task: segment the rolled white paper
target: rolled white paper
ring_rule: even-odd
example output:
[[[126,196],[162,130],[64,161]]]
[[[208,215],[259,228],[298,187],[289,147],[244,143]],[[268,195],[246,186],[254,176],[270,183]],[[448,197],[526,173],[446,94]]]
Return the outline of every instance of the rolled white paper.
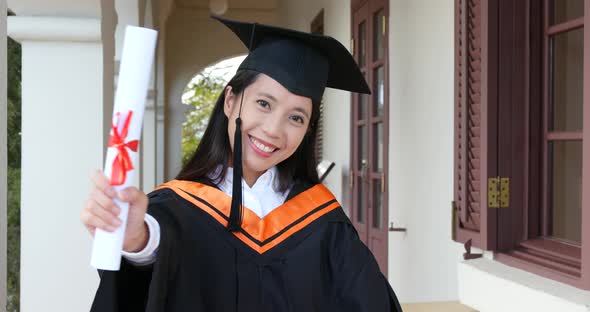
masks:
[[[137,147],[140,137],[150,74],[153,62],[157,36],[157,32],[151,29],[132,26],[126,26],[124,41],[117,88],[115,98],[113,114],[113,126],[110,130],[109,147],[106,154],[104,174],[110,179],[116,192],[131,185],[136,170],[135,165],[137,161]],[[98,269],[116,271],[120,269],[121,256],[127,220],[128,204],[115,199],[115,203],[122,209],[119,217],[122,221],[122,226],[112,233],[96,229],[91,258],[91,265]],[[117,172],[122,174],[115,174],[121,184],[118,186],[112,175]],[[132,166],[125,166],[126,160],[130,160]],[[123,170],[113,170],[114,166]],[[125,128],[128,128],[125,136]]]

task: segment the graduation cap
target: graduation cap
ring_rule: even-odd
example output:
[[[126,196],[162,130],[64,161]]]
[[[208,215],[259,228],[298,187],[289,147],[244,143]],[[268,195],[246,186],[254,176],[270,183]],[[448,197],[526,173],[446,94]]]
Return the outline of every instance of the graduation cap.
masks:
[[[265,74],[274,79],[292,93],[309,98],[318,103],[320,102],[325,88],[328,87],[360,93],[370,94],[370,89],[365,79],[353,57],[341,43],[332,37],[316,34],[312,34],[263,24],[242,22],[211,16],[233,31],[249,50],[249,53],[237,70],[249,70]],[[241,120],[239,115],[236,121],[234,140],[232,201],[228,227],[229,231],[237,231],[241,228],[242,212],[242,165]]]

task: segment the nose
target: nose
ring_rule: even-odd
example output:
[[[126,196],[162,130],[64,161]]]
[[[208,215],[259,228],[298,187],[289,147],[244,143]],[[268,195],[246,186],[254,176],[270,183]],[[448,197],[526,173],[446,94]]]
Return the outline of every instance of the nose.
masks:
[[[274,115],[276,114],[272,114],[266,118],[263,124],[262,129],[265,134],[266,135],[270,138],[279,138],[283,127],[283,122],[279,116]]]

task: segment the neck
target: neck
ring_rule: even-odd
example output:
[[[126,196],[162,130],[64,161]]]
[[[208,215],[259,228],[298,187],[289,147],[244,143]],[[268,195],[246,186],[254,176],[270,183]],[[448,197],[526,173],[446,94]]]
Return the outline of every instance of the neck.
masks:
[[[263,172],[258,172],[244,168],[242,170],[243,178],[248,186],[251,188],[256,182],[261,175],[265,173]]]

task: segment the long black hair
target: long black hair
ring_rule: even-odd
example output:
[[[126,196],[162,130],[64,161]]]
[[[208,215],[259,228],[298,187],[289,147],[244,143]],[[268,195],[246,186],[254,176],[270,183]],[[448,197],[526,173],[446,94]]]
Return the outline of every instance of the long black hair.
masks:
[[[224,112],[225,90],[228,86],[232,86],[232,92],[238,96],[250,85],[256,81],[260,73],[248,70],[240,70],[228,83],[221,93],[217,100],[204,134],[195,152],[181,170],[175,179],[193,181],[216,187],[226,173],[229,166],[232,153],[228,133],[228,119]],[[319,181],[316,169],[317,162],[315,151],[317,124],[320,116],[320,104],[312,100],[312,114],[306,135],[294,153],[288,158],[277,165],[278,173],[278,191],[285,192],[294,181],[302,181],[316,185]],[[221,170],[216,172],[217,167],[221,165]]]

